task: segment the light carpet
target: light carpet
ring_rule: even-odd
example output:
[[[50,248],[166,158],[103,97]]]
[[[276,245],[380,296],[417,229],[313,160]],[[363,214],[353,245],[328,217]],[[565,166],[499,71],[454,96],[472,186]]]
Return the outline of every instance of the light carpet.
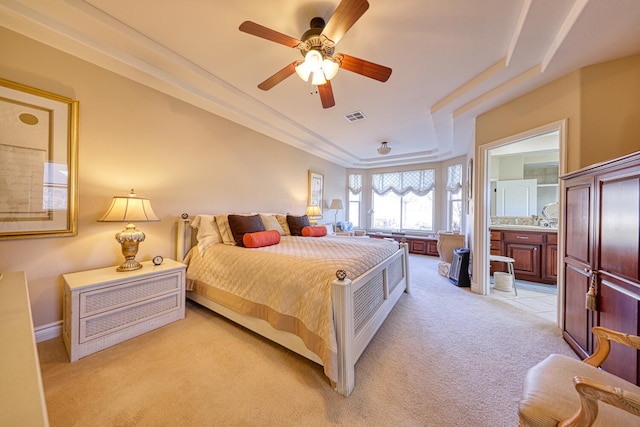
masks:
[[[51,426],[332,426],[517,426],[517,402],[526,370],[553,352],[576,357],[563,340],[557,325],[498,300],[474,294],[466,288],[458,288],[437,273],[438,258],[416,255],[410,255],[411,293],[403,296],[356,365],[356,387],[350,398],[340,396],[330,388],[321,367],[258,336],[191,302],[187,303],[186,318],[69,364],[61,338],[38,344],[44,387]]]

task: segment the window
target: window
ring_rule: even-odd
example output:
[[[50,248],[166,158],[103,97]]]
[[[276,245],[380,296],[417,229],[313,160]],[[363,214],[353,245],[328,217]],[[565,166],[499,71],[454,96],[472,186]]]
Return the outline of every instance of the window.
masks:
[[[435,180],[435,171],[432,169],[422,170],[376,174],[372,174],[372,228],[386,230],[400,230],[433,231],[433,207]]]
[[[360,217],[361,204],[362,184],[362,175],[358,174],[350,174],[349,177],[348,208],[348,221],[352,222],[354,227],[360,227],[359,221]]]
[[[446,188],[447,192],[447,223],[450,231],[459,232],[461,228],[462,214],[462,164],[456,164],[447,168],[448,175]]]

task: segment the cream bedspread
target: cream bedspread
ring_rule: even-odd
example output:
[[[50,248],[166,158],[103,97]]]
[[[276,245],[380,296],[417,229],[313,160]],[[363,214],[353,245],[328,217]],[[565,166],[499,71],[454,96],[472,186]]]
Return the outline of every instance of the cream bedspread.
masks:
[[[221,244],[210,246],[202,256],[195,246],[184,260],[187,264],[187,290],[193,291],[243,314],[268,321],[274,328],[293,333],[301,338],[309,350],[318,355],[323,362],[325,375],[335,384],[337,377],[337,346],[331,300],[331,284],[338,269],[346,270],[348,278],[354,279],[393,254],[398,250],[398,243],[380,239],[326,236],[319,238],[309,237],[283,236],[279,244],[261,248],[251,249]]]

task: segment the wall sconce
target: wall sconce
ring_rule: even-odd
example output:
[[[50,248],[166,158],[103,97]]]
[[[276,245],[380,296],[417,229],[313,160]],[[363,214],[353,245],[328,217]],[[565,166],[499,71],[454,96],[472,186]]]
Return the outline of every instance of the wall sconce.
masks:
[[[338,211],[344,208],[343,204],[341,199],[332,199],[330,206],[330,209],[334,209],[335,211],[334,226],[337,222],[337,217]]]
[[[305,213],[308,217],[311,225],[314,226],[317,224],[317,219],[322,217],[322,213],[320,209],[317,205],[309,205],[307,208]]]
[[[160,220],[153,211],[149,200],[145,198],[137,197],[132,189],[128,196],[114,196],[111,204],[107,212],[97,221],[104,222],[126,222],[127,226],[120,232],[116,233],[115,238],[122,245],[122,250],[125,260],[121,265],[117,267],[117,271],[128,271],[137,270],[143,266],[134,259],[138,251],[139,242],[144,241],[145,235],[142,231],[138,230],[132,222],[147,222]]]

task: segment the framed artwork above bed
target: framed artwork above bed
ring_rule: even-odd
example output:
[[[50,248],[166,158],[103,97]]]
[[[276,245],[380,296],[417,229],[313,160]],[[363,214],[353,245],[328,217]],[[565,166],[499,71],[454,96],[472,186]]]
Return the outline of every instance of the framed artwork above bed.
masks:
[[[308,173],[308,205],[317,205],[322,212],[323,209],[323,194],[324,178],[323,174],[309,170]]]

